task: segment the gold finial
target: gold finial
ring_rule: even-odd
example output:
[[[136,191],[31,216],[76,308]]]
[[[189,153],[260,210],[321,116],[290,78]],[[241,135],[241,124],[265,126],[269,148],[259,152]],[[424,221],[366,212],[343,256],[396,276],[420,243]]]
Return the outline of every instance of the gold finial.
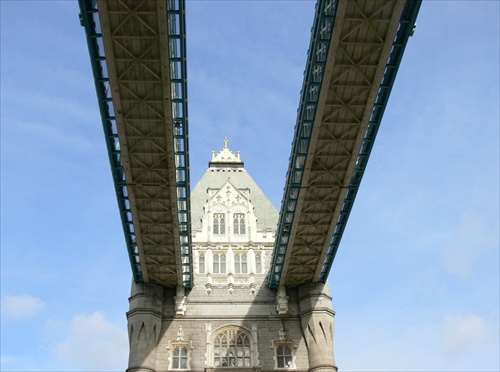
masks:
[[[228,139],[226,136],[224,139],[224,148],[227,149],[228,147]]]

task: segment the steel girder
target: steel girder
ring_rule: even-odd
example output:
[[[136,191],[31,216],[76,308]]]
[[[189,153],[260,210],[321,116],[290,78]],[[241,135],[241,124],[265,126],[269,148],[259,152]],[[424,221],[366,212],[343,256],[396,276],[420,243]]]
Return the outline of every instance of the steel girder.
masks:
[[[82,22],[86,29],[91,59],[118,199],[124,229],[135,281],[144,281],[169,286],[192,286],[192,264],[189,189],[189,157],[188,140],[184,2],[180,0],[158,1],[98,1],[80,0]]]
[[[376,134],[408,39],[412,32],[421,1],[417,0],[401,1],[397,0],[320,0],[317,6],[298,116],[271,266],[269,282],[272,289],[282,285],[292,287],[311,282],[326,281],[337,250],[375,139]]]

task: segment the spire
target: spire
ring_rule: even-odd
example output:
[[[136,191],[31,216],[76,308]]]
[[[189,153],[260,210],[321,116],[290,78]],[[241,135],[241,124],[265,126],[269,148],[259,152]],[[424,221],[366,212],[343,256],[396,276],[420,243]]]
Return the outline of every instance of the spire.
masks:
[[[216,151],[212,151],[212,158],[209,163],[209,167],[243,167],[244,163],[240,160],[240,150],[236,154],[229,149],[228,144],[229,140],[226,136],[224,139],[224,145],[223,149],[216,155]]]

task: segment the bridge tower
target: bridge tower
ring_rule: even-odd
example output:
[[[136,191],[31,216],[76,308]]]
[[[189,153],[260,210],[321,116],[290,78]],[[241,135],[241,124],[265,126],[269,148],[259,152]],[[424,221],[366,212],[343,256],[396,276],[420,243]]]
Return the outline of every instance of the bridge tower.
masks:
[[[268,280],[278,218],[277,210],[245,169],[239,153],[230,150],[225,138],[223,150],[213,153],[207,170],[191,194],[192,238],[194,259],[194,287],[189,290],[182,287],[172,288],[150,283],[133,283],[129,309],[127,314],[130,345],[129,372],[200,371],[279,371],[288,369],[298,371],[336,371],[333,349],[334,314],[328,285],[320,283],[305,284],[300,287],[269,289]]]

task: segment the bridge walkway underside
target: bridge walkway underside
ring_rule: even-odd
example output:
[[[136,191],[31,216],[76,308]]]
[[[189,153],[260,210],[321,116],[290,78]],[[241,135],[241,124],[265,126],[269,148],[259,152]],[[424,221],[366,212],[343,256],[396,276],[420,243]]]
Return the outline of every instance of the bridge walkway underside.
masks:
[[[397,34],[411,27],[405,19],[417,14],[419,2],[372,0],[319,1],[309,55],[295,135],[282,205],[270,277],[271,287],[293,287],[312,282],[326,281],[370,152],[400,59],[396,62],[390,59],[403,52],[398,44],[402,38],[405,46],[409,31],[398,39]]]
[[[87,36],[90,44],[95,40],[97,44],[93,49],[104,49],[104,54],[96,57],[90,47],[94,65],[100,58],[106,62],[94,67],[94,75],[102,74],[106,83],[104,93],[98,91],[98,96],[102,96],[111,115],[111,122],[105,130],[108,140],[108,152],[118,165],[112,170],[135,280],[160,284],[167,286],[192,286],[189,214],[189,184],[185,60],[185,31],[182,27],[184,14],[179,1],[110,1],[98,0],[95,10],[87,0],[84,11],[88,18]]]

